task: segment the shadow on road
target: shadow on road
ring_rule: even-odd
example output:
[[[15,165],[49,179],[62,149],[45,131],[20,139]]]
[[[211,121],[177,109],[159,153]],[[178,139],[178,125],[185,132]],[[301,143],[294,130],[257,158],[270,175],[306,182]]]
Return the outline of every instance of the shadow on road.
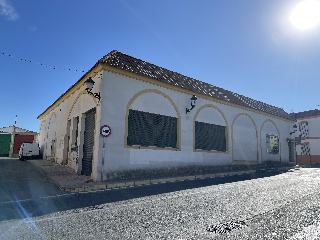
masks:
[[[77,212],[79,208],[97,209],[98,205],[115,202],[133,199],[160,194],[184,190],[235,182],[259,178],[273,176],[284,172],[286,171],[258,171],[257,173],[228,177],[223,177],[211,179],[200,179],[175,182],[132,187],[116,189],[85,193],[62,193],[58,195],[26,199],[24,200],[17,200],[4,203],[0,203],[1,212],[0,217],[0,221],[15,219],[27,219],[31,217],[43,216],[49,214],[62,211],[73,210]]]

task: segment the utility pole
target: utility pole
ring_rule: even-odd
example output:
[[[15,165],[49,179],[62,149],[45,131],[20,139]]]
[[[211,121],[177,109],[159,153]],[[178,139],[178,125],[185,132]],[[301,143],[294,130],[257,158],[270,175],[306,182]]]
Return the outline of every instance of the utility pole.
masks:
[[[17,117],[18,117],[16,114],[14,124],[13,128],[14,126],[13,132],[15,132],[16,125],[17,121]]]
[[[10,148],[9,157],[12,157],[13,155],[14,142],[15,138],[16,125],[17,119],[17,115],[16,115],[13,127],[13,132],[11,133],[11,137]]]

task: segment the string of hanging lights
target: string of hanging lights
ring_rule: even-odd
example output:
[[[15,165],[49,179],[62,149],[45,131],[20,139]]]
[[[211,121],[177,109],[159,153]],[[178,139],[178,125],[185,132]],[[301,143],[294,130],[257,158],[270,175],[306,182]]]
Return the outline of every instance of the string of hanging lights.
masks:
[[[56,66],[43,63],[27,59],[15,56],[14,55],[3,52],[0,52],[0,55],[6,56],[18,60],[28,63],[34,63],[40,65],[40,66],[50,68],[54,70],[60,69],[61,70],[73,71],[78,72],[85,73],[86,71],[75,69],[70,68],[66,67]]]

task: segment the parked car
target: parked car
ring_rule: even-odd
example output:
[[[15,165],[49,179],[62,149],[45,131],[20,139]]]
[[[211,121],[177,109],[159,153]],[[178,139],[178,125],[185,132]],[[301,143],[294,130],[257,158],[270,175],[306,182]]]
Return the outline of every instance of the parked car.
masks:
[[[21,147],[19,149],[19,159],[22,161],[28,158],[29,159],[35,159],[39,158],[40,152],[39,144],[36,142],[24,142],[26,143],[22,143]]]

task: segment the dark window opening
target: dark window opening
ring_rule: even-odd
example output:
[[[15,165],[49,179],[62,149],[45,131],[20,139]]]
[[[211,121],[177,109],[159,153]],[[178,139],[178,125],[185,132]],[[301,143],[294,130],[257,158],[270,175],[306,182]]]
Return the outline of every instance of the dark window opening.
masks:
[[[127,144],[131,146],[137,145],[138,146],[144,146],[148,147],[151,146],[165,148],[163,147],[177,148],[177,118],[151,113],[134,110],[130,109],[128,119],[128,131]]]
[[[75,129],[76,127],[75,134],[75,146],[78,146],[78,142],[79,128],[79,117],[78,115],[75,119]]]
[[[195,149],[212,151],[212,150],[225,152],[226,150],[226,128],[227,127],[218,125],[200,122],[195,121]]]

